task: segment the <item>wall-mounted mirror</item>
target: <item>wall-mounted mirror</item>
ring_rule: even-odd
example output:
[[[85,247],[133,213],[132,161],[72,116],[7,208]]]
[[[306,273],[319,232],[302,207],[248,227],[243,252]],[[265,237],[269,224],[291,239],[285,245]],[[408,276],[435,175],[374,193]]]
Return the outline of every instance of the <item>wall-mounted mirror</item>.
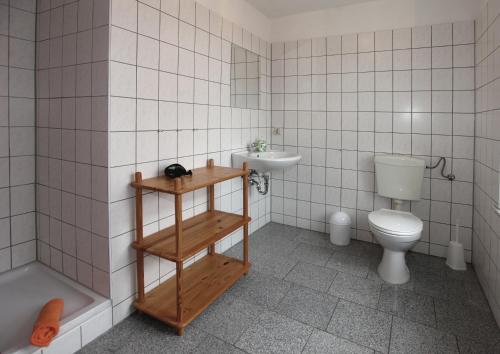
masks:
[[[259,109],[259,57],[258,55],[234,44],[232,46],[230,75],[231,91],[231,106],[238,108]]]

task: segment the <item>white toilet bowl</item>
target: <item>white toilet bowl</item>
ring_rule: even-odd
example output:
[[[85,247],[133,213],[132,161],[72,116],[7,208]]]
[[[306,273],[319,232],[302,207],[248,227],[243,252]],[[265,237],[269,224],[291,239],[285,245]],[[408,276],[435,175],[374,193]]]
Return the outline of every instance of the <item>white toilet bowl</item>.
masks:
[[[368,219],[370,228],[378,242],[384,249],[383,257],[378,267],[378,273],[383,280],[392,284],[402,284],[407,282],[410,278],[410,274],[405,259],[406,252],[420,239],[423,227],[422,221],[411,213],[403,211],[386,209],[380,209],[369,214]]]

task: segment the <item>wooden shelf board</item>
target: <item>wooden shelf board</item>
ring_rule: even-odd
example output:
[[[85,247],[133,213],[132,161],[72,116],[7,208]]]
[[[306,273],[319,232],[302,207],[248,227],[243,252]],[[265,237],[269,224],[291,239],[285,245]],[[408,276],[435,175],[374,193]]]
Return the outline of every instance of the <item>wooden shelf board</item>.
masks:
[[[176,179],[163,176],[145,179],[139,184],[133,181],[132,186],[150,190],[172,194],[182,194],[202,188],[237,177],[247,175],[248,171],[226,167],[215,166],[213,167],[207,167],[197,168],[192,170],[192,176],[185,176],[179,177],[181,184],[179,189],[175,189],[175,181]]]
[[[174,225],[144,238],[142,242],[135,242],[131,245],[137,249],[141,249],[151,254],[173,261],[179,261],[187,259],[212,244],[231,233],[250,221],[250,218],[245,219],[244,216],[215,210],[205,212],[183,221],[183,230],[182,235],[183,239],[182,246],[182,257],[177,257],[176,250],[176,233]]]
[[[248,272],[250,265],[245,266],[242,261],[219,254],[208,255],[183,270],[183,276],[182,289],[183,316],[181,322],[177,322],[177,314],[176,277],[171,278],[149,292],[145,296],[145,301],[141,303],[135,301],[134,306],[139,310],[178,329],[186,326],[233,284],[244,274]]]

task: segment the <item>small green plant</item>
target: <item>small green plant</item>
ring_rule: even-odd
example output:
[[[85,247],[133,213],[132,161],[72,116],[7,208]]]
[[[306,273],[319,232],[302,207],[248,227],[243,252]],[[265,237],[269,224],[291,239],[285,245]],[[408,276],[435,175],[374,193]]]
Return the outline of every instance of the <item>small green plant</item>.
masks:
[[[267,142],[263,139],[258,137],[252,145],[254,148],[255,152],[265,152],[267,149]]]

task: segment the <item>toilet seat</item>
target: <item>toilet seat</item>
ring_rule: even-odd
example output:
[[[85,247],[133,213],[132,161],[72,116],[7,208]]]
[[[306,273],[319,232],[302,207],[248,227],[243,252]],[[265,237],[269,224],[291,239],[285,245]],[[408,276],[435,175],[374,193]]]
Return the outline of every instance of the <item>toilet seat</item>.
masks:
[[[416,237],[420,238],[421,232],[417,232],[409,234],[400,234],[385,230],[380,229],[371,224],[371,231],[373,232],[377,232],[385,237],[389,237],[393,238],[398,239],[402,242],[404,242],[408,240],[412,240]]]
[[[382,209],[369,213],[368,219],[371,226],[381,232],[390,235],[400,237],[410,237],[421,233],[423,229],[423,223],[419,218],[408,212],[388,209]]]

